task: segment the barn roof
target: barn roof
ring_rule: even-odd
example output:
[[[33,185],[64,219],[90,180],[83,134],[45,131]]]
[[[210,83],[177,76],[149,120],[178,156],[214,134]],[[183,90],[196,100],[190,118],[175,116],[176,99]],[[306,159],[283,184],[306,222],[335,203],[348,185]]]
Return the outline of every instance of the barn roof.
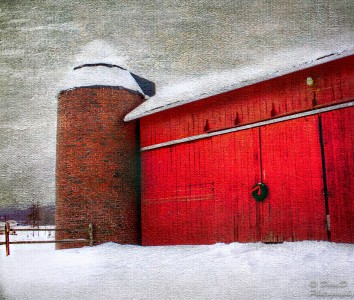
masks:
[[[156,95],[150,98],[135,109],[125,116],[125,121],[129,121],[189,103],[201,100],[219,94],[237,89],[297,71],[301,70],[354,54],[354,48],[350,49],[345,49],[329,51],[321,51],[308,53],[305,48],[302,52],[280,55],[275,56],[261,61],[256,65],[240,68],[242,69],[220,72],[216,72],[198,79],[189,79],[166,88],[160,91],[157,89]]]

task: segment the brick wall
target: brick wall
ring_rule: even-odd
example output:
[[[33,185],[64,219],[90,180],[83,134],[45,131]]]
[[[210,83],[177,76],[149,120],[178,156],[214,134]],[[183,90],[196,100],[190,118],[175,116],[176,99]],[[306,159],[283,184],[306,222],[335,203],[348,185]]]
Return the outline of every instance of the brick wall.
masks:
[[[140,244],[140,169],[138,131],[137,122],[124,123],[123,117],[142,102],[142,96],[125,90],[108,87],[90,88],[79,88],[61,92],[58,101],[57,156],[56,175],[56,228],[70,228],[74,229],[87,228],[89,223],[94,223],[94,240],[98,243],[111,241],[119,243]],[[57,239],[87,237],[86,233],[73,233],[57,232]],[[77,247],[88,244],[57,244],[57,249]]]

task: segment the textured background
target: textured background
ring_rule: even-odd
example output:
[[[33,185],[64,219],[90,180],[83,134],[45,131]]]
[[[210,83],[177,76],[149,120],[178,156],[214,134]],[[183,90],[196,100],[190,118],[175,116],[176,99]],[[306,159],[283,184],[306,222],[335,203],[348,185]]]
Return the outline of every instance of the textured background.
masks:
[[[350,48],[354,43],[354,2],[350,0],[250,1],[233,1],[229,0],[209,1],[186,0],[140,1],[125,0],[117,1],[27,0],[20,1],[2,0],[0,4],[0,197],[0,209],[10,205],[25,206],[33,200],[47,204],[54,203],[54,187],[57,95],[62,81],[66,74],[80,59],[78,55],[86,44],[100,40],[110,45],[115,53],[131,71],[156,82],[157,92],[172,84],[214,73],[223,72],[253,65],[260,61],[281,67],[287,57],[291,59],[305,52]],[[283,58],[277,60],[278,53]],[[108,50],[106,45],[101,52]]]

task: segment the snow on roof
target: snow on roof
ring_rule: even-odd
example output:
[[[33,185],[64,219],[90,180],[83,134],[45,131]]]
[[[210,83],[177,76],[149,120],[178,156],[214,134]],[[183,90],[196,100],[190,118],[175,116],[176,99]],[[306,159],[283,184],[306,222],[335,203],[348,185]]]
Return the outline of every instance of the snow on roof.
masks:
[[[294,50],[275,54],[271,57],[267,57],[260,61],[255,65],[242,67],[239,69],[213,73],[199,78],[192,78],[166,87],[160,90],[157,89],[157,94],[149,99],[125,116],[124,121],[129,121],[185,104],[204,99],[208,97],[226,92],[291,73],[343,57],[349,56],[354,54],[354,49],[346,50],[336,50],[328,52],[320,51],[315,52],[305,47]]]
[[[98,86],[108,86],[121,87],[130,90],[135,91],[143,95],[144,94],[140,87],[129,71],[126,70],[117,66],[107,65],[109,64],[96,63],[98,64],[88,64],[74,68],[68,75],[63,86],[62,85],[62,90],[66,90],[79,87]]]
[[[61,90],[66,90],[79,87],[100,86],[106,86],[119,87],[138,92],[148,98],[148,96],[144,93],[136,79],[131,73],[121,66],[126,64],[126,58],[121,56],[117,56],[113,48],[106,42],[100,40],[96,40],[84,46],[76,57],[75,66],[72,70],[69,71],[61,87]]]

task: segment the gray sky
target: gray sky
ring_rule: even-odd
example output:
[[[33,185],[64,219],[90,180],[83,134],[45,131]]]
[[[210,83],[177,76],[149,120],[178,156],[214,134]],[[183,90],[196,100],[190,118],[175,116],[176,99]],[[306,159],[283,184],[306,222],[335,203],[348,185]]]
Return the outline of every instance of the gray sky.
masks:
[[[61,81],[69,69],[73,67],[83,46],[93,41],[101,40],[110,44],[118,56],[123,56],[129,70],[156,82],[157,91],[169,85],[183,80],[254,65],[259,61],[276,60],[278,54],[286,53],[289,57],[306,49],[312,51],[348,48],[354,46],[354,1],[350,0],[249,1],[234,0],[204,1],[191,0],[179,1],[165,0],[161,1],[107,0],[96,1],[50,0],[1,0],[0,7],[0,99],[0,208],[12,205],[26,205],[34,199],[48,204],[55,201],[54,187],[56,127],[56,99]]]

